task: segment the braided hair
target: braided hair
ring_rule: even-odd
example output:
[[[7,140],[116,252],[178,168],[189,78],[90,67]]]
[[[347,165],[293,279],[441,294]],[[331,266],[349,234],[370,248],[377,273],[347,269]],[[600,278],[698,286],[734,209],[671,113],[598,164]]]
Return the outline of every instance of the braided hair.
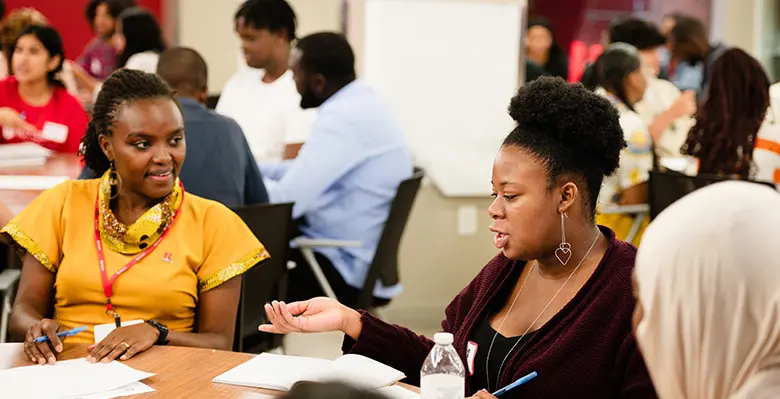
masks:
[[[105,81],[96,99],[86,134],[82,139],[82,145],[79,154],[88,168],[92,170],[99,176],[106,172],[110,168],[110,163],[99,144],[99,135],[111,136],[118,112],[121,106],[134,101],[164,97],[174,99],[174,92],[161,78],[154,74],[123,68],[112,73]]]
[[[769,105],[769,92],[770,80],[759,62],[741,49],[734,48],[726,51],[716,59],[712,67],[707,94],[696,115],[695,122],[682,149],[683,153],[698,158],[700,163],[699,173],[707,174],[737,176],[743,179],[750,178],[754,148],[758,131],[764,121]]]

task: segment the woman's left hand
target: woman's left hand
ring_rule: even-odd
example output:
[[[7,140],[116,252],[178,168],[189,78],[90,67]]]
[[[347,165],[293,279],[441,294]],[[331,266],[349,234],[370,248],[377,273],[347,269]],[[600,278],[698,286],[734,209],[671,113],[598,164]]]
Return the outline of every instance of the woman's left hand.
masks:
[[[86,359],[91,363],[103,362],[107,363],[117,359],[122,360],[127,360],[131,358],[135,355],[152,347],[159,337],[159,331],[152,326],[146,323],[141,323],[133,325],[119,328],[114,330],[99,343],[91,345],[88,349],[90,352]]]
[[[485,390],[480,390],[474,395],[467,399],[497,399],[497,398]]]

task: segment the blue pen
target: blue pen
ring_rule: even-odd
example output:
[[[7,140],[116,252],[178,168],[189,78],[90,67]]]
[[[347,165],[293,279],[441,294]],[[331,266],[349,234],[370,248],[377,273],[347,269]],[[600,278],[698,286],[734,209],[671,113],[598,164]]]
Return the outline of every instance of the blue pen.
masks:
[[[496,397],[500,396],[513,389],[533,379],[538,375],[536,371],[534,371],[520,378],[511,384],[505,387],[500,389],[491,395]]]
[[[85,331],[89,328],[85,326],[81,326],[83,327],[78,327],[73,329],[60,332],[56,334],[58,337],[67,337],[72,336]],[[34,340],[35,343],[40,343],[44,342],[49,341],[49,337],[46,335],[39,337]]]

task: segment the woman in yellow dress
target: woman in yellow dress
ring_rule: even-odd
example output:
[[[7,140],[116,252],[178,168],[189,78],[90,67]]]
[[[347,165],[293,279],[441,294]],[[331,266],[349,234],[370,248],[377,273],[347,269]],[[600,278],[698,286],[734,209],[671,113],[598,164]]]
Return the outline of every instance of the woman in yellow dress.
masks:
[[[239,217],[223,205],[185,192],[177,177],[185,157],[186,147],[181,113],[170,88],[156,75],[124,69],[116,72],[107,79],[97,99],[81,152],[87,166],[103,176],[98,179],[65,182],[43,193],[0,231],[25,254],[19,290],[12,311],[10,330],[12,335],[25,341],[25,352],[29,359],[40,364],[54,363],[63,345],[56,333],[84,326],[88,329],[66,340],[77,343],[91,343],[88,358],[92,362],[128,359],[156,344],[231,350],[241,283],[240,275],[269,256],[265,249]],[[47,336],[49,342],[35,343],[35,338]]]

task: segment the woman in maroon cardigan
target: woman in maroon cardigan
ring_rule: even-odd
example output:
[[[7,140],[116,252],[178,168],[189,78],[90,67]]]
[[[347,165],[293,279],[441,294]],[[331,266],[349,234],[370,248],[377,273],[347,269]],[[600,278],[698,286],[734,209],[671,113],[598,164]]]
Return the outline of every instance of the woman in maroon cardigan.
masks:
[[[496,247],[502,250],[448,306],[442,329],[455,335],[454,345],[467,367],[466,392],[480,398],[493,398],[488,394],[535,370],[539,377],[501,397],[507,398],[652,398],[656,396],[632,334],[631,317],[635,304],[632,294],[631,277],[636,249],[616,239],[613,232],[594,223],[595,207],[603,178],[617,170],[621,150],[626,146],[617,111],[607,100],[578,85],[571,85],[558,78],[543,77],[521,88],[511,102],[509,113],[518,124],[505,140],[495,160],[492,175],[494,202],[489,208]],[[344,352],[362,354],[405,372],[409,383],[418,384],[421,366],[434,342],[405,328],[385,323],[366,312],[357,312],[325,297],[289,304],[275,301],[265,307],[272,324],[260,326],[260,330],[272,333],[338,331],[345,332]]]

